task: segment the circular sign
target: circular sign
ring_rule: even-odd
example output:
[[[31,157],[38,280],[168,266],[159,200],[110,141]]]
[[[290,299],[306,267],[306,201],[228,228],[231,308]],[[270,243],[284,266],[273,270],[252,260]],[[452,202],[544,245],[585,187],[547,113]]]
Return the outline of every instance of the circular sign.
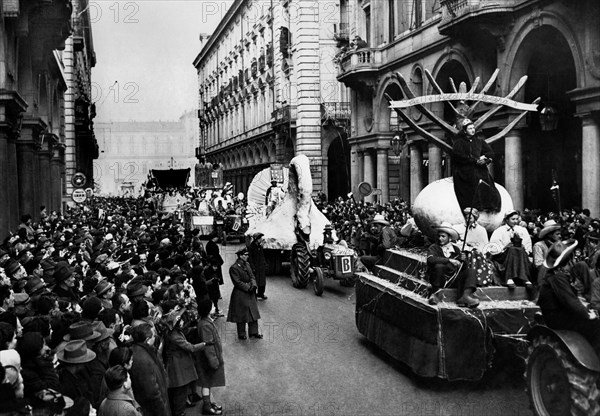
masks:
[[[88,198],[93,196],[94,194],[94,190],[91,188],[86,188],[85,191],[86,195]]]
[[[87,180],[87,179],[84,173],[80,172],[76,172],[72,177],[71,181],[73,186],[78,187],[82,187],[86,184]]]
[[[369,196],[372,192],[372,186],[367,182],[361,182],[358,186],[358,190],[361,196],[362,195],[364,197]]]
[[[72,200],[77,203],[82,203],[86,201],[87,197],[86,191],[82,189],[74,189],[72,193]]]

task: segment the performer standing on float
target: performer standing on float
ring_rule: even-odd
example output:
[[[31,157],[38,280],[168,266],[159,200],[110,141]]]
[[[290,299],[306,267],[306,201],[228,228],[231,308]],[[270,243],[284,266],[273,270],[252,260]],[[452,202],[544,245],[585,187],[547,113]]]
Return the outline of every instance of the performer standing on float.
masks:
[[[501,197],[488,170],[487,165],[491,163],[494,153],[489,144],[485,142],[483,134],[477,131],[473,122],[468,119],[463,119],[461,123],[461,130],[454,140],[452,152],[453,175],[454,189],[461,211],[469,207],[473,207],[481,211],[489,211],[498,212],[501,208]]]

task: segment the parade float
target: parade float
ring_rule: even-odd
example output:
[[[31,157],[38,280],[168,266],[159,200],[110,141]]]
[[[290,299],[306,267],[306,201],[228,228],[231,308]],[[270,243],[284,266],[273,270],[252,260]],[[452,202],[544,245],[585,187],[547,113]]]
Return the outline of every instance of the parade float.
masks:
[[[426,278],[426,252],[416,249],[390,249],[370,273],[357,273],[356,294],[356,324],[360,333],[392,357],[404,363],[415,373],[424,377],[435,377],[450,380],[480,380],[496,358],[507,352],[511,365],[516,365],[515,355],[526,368],[527,389],[532,409],[536,415],[568,414],[573,415],[600,415],[598,381],[600,361],[588,342],[580,335],[572,331],[556,331],[545,326],[537,305],[530,301],[524,286],[511,289],[497,286],[479,287],[476,293],[480,301],[479,308],[458,307],[456,289],[442,288],[442,303],[429,305],[430,286]],[[407,125],[425,139],[450,153],[452,147],[416,124],[405,110],[412,106],[453,137],[458,133],[457,129],[435,115],[422,104],[433,102],[447,102],[459,118],[473,118],[475,107],[482,101],[493,105],[474,122],[478,128],[504,105],[522,111],[510,124],[486,141],[490,143],[503,137],[530,111],[535,111],[539,98],[529,105],[511,100],[526,82],[525,76],[505,98],[485,95],[499,73],[497,69],[489,81],[478,94],[475,90],[480,82],[476,79],[470,91],[462,84],[450,94],[444,93],[429,72],[425,72],[437,95],[416,97],[400,73],[394,74],[406,100],[390,101],[390,106]],[[425,235],[435,238],[434,227],[444,221],[455,224],[465,221],[455,194],[452,179],[446,178],[435,182],[424,188],[415,200],[413,212],[416,224]],[[501,224],[503,213],[513,208],[509,193],[496,184],[502,198],[501,211],[484,213],[478,220],[490,233]]]

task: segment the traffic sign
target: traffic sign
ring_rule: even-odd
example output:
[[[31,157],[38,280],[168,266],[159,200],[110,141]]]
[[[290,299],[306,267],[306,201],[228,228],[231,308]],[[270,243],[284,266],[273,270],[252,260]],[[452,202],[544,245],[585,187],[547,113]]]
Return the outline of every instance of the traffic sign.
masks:
[[[361,182],[358,186],[358,190],[361,196],[362,195],[364,197],[368,196],[372,193],[373,189],[371,185],[367,182]]]
[[[85,185],[87,181],[86,175],[82,172],[76,172],[72,177],[71,181],[73,186],[78,188],[81,187],[85,186]]]
[[[86,191],[82,189],[74,189],[72,193],[72,200],[77,203],[82,203],[86,201],[87,197]]]

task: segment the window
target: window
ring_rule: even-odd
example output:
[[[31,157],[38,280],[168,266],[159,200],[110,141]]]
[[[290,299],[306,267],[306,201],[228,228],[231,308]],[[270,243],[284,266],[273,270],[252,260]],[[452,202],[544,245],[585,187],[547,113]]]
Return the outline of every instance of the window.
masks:
[[[370,7],[366,7],[364,10],[365,16],[365,28],[366,32],[365,37],[366,42],[369,46],[371,44],[370,40],[371,28],[371,14]]]
[[[396,16],[396,0],[388,0],[389,10],[388,9],[389,25],[389,42],[393,41],[396,34],[396,26],[395,22]]]

